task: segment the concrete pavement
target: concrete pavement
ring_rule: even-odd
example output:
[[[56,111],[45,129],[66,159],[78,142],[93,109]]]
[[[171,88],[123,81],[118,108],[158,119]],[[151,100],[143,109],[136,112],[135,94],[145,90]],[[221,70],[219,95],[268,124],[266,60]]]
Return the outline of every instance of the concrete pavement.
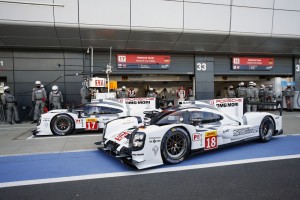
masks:
[[[37,126],[28,122],[23,122],[25,123],[12,125],[6,124],[0,124],[0,156],[7,155],[31,154],[42,153],[47,153],[64,152],[84,150],[93,150],[97,149],[97,145],[94,143],[100,141],[101,134],[82,134],[66,136],[32,136],[32,132]],[[283,111],[283,126],[284,134],[300,134],[300,128],[299,124],[300,120],[300,111],[288,112]],[[277,114],[279,112],[273,112]]]

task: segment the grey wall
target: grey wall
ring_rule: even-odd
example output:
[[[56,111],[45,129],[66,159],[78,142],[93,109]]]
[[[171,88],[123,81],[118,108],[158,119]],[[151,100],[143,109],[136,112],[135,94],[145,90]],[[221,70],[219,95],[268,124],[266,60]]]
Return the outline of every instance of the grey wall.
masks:
[[[111,47],[118,50],[152,50],[200,52],[228,52],[257,53],[300,54],[299,44],[300,28],[297,21],[300,17],[300,9],[299,0],[166,0],[40,0],[38,5],[28,0],[22,0],[28,4],[16,3],[2,2],[0,8],[0,47],[13,47],[69,49],[81,49],[90,46],[103,50]],[[236,38],[237,36],[241,38],[237,40],[231,40]],[[246,42],[240,41],[246,38]]]
[[[64,76],[67,75],[71,75],[77,73],[81,73],[83,70],[83,53],[68,53],[53,51],[38,51],[0,51],[0,57],[4,64],[0,71],[0,77],[7,77],[7,82],[11,89],[15,94],[20,105],[31,105],[31,92],[36,80],[40,80],[45,87],[49,94],[51,87],[55,84],[59,86],[60,90],[63,92],[66,102],[73,100],[79,102],[80,99],[79,94],[79,90],[81,86],[82,76]],[[61,63],[61,67],[57,66]],[[56,83],[52,82],[56,80]]]
[[[213,99],[214,97],[214,58],[210,57],[196,56],[195,59],[195,95],[196,99],[200,99],[204,100],[205,99]]]

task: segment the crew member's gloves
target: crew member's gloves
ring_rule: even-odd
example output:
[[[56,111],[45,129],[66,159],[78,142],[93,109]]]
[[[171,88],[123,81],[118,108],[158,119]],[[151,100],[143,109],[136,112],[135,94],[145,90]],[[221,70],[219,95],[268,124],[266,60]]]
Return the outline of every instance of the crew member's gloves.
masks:
[[[7,104],[3,104],[3,109],[7,109]]]

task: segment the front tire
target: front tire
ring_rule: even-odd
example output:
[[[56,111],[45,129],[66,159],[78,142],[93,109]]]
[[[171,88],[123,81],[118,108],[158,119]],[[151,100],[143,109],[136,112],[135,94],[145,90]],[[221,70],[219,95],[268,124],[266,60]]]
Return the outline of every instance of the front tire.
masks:
[[[275,130],[275,126],[274,121],[270,118],[272,117],[267,116],[265,117],[264,117],[260,125],[259,130],[260,135],[260,139],[262,142],[266,142],[270,141],[273,135]]]
[[[164,136],[162,140],[161,147],[161,153],[164,163],[171,164],[176,164],[181,162],[182,161],[189,155],[191,147],[191,141],[188,133],[182,128],[176,127],[178,128],[173,128],[168,131]]]
[[[54,135],[68,135],[73,133],[75,126],[74,120],[69,115],[65,114],[58,114],[51,120],[50,125],[51,130]]]

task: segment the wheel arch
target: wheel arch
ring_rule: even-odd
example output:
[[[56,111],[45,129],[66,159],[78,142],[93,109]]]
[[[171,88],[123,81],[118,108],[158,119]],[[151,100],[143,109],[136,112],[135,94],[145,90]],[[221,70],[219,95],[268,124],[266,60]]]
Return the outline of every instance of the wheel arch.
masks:
[[[274,117],[271,115],[267,115],[264,117],[268,117],[273,121],[274,125],[274,132],[273,135],[275,133],[276,129],[276,123]]]
[[[76,128],[76,126],[75,121],[73,117],[67,113],[59,113],[55,115],[54,115],[50,121],[50,129],[53,134],[54,135],[55,135],[53,130],[52,123],[55,123],[52,121],[56,119],[54,118],[56,118],[60,115],[65,116],[67,116],[71,119],[74,126],[73,125],[72,132],[74,132]]]

